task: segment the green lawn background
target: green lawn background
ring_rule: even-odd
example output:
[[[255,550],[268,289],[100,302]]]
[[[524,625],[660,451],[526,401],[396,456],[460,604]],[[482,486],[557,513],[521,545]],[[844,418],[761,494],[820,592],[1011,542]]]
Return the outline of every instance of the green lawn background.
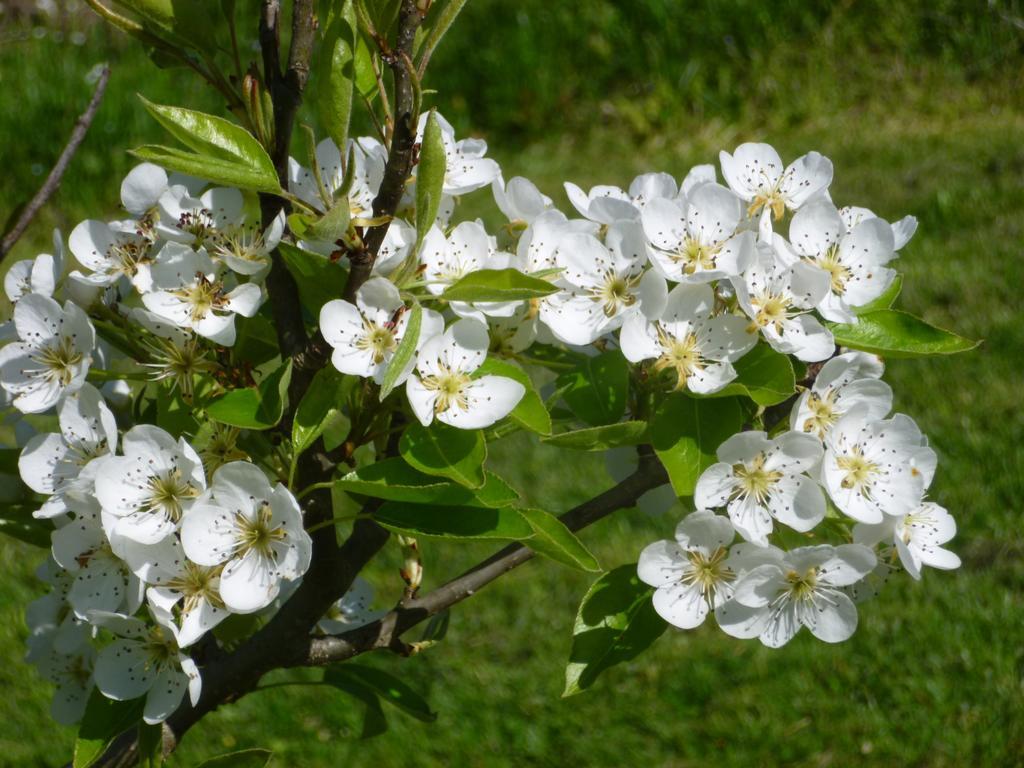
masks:
[[[898,408],[918,420],[941,457],[932,495],[957,517],[963,569],[951,574],[927,571],[921,584],[902,578],[861,610],[861,626],[851,642],[828,647],[803,634],[778,652],[730,639],[711,626],[689,633],[670,631],[644,656],[607,674],[591,693],[559,699],[573,616],[589,577],[546,562],[531,563],[454,610],[447,640],[411,661],[382,656],[365,660],[408,677],[440,714],[429,726],[389,712],[390,733],[361,742],[359,705],[324,688],[283,688],[256,694],[212,716],[190,734],[171,765],[186,766],[229,748],[264,746],[276,751],[275,765],[579,766],[996,766],[1024,764],[1022,498],[1021,367],[1024,361],[1020,290],[1024,282],[1024,129],[1021,9],[1017,3],[822,4],[729,2],[688,4],[684,13],[668,2],[515,3],[479,0],[456,25],[429,85],[441,91],[436,102],[462,129],[485,137],[508,177],[525,174],[564,205],[561,182],[626,184],[639,172],[664,169],[676,176],[745,140],[769,140],[788,159],[814,148],[834,159],[836,202],[866,205],[887,218],[917,215],[921,227],[899,262],[906,279],[899,306],[985,343],[973,353],[949,359],[891,361],[888,369]],[[113,64],[110,92],[62,188],[13,255],[25,259],[46,246],[53,225],[67,232],[83,217],[114,215],[120,178],[133,163],[123,150],[161,136],[131,96],[216,110],[218,100],[183,71],[156,71],[123,39],[76,19],[66,27],[12,23],[0,27],[0,138],[6,173],[0,174],[0,218],[26,199],[42,180],[89,94],[86,75],[98,60]],[[49,689],[24,662],[24,605],[42,591],[32,574],[40,553],[5,539],[0,544],[0,766],[56,766],[67,760],[75,733],[48,720]],[[533,502],[558,513],[610,483],[600,456],[572,460],[519,436],[497,447],[490,460]],[[644,543],[670,534],[676,520],[630,510],[594,526],[584,537],[607,567],[634,560]],[[427,587],[487,554],[487,547],[424,544]],[[385,593],[394,596],[398,553],[389,550],[374,571]],[[465,212],[494,217],[486,191],[470,197]]]

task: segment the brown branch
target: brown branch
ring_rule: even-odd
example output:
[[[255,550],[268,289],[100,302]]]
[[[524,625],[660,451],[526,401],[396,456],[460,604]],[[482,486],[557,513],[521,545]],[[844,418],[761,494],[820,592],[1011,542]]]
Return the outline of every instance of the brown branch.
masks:
[[[534,557],[534,551],[522,544],[513,544],[424,596],[406,602],[376,622],[340,635],[312,639],[309,645],[309,655],[299,664],[319,666],[339,662],[368,651],[381,648],[404,649],[400,636],[426,619],[476,594],[481,588]],[[631,506],[645,492],[668,482],[666,470],[652,453],[641,453],[640,463],[636,471],[617,485],[562,515],[559,519],[574,533],[619,509]]]
[[[101,71],[97,84],[87,108],[76,121],[69,140],[43,184],[27,205],[12,228],[0,242],[0,260],[6,255],[20,238],[36,215],[58,189],[63,176],[83,141],[91,124],[94,119],[106,90],[110,74],[110,67],[105,65]]]

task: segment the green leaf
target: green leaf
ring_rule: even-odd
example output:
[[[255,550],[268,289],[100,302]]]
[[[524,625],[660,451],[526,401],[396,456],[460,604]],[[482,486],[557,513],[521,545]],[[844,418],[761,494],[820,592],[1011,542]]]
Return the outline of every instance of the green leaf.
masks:
[[[406,328],[400,341],[387,367],[381,384],[379,398],[382,402],[391,393],[402,374],[406,372],[412,358],[415,353],[420,334],[422,321],[422,309],[418,301],[414,300]]]
[[[500,507],[518,503],[521,499],[520,494],[506,481],[492,472],[485,470],[485,483],[481,488],[474,491],[475,503],[488,507]]]
[[[627,421],[619,423],[561,433],[541,438],[543,443],[557,447],[591,451],[601,451],[620,446],[641,444],[647,440],[647,422]]]
[[[759,343],[738,361],[733,364],[737,374],[737,378],[721,390],[710,395],[697,395],[690,393],[692,397],[705,398],[719,398],[737,395],[748,397],[760,406],[769,406],[783,402],[795,393],[795,375],[791,359],[787,355],[777,352],[765,343]]]
[[[342,491],[391,501],[427,504],[465,504],[474,498],[474,492],[462,486],[419,471],[399,457],[390,457],[367,465],[347,474],[335,482],[335,488]]]
[[[432,109],[427,119],[421,144],[416,177],[416,212],[415,221],[417,236],[414,252],[418,250],[426,234],[436,219],[441,200],[447,165],[447,159],[440,126],[436,116],[436,110]]]
[[[273,752],[263,748],[251,748],[223,754],[208,759],[199,764],[196,768],[265,768],[270,762]]]
[[[130,154],[141,160],[151,162],[171,171],[176,171],[207,180],[216,184],[272,194],[278,194],[281,190],[276,174],[272,179],[262,171],[236,162],[194,153],[160,145],[145,145],[130,151]]]
[[[95,763],[114,739],[119,735],[141,721],[144,707],[144,699],[140,698],[124,701],[115,701],[102,695],[97,689],[93,689],[86,706],[74,747],[73,768],[87,768]]]
[[[891,284],[882,294],[872,301],[866,304],[853,308],[856,314],[861,315],[878,310],[887,309],[891,308],[894,304],[901,292],[903,281],[902,275],[897,274]]]
[[[556,517],[543,510],[531,508],[519,508],[519,512],[534,530],[534,536],[524,542],[538,553],[570,567],[596,573],[602,569],[595,557],[575,535]]]
[[[490,508],[424,504],[415,504],[388,501],[384,503],[374,514],[375,521],[389,530],[413,536],[450,538],[524,540],[534,535],[534,529],[516,509],[509,507]]]
[[[527,300],[546,296],[559,291],[557,287],[550,282],[523,273],[513,268],[504,269],[483,269],[470,272],[445,290],[440,298],[448,301],[471,302],[497,302]]]
[[[318,67],[314,80],[317,84],[316,103],[321,124],[341,152],[345,152],[352,109],[355,69],[354,64],[355,18],[351,0],[346,0],[342,5],[342,9],[329,23],[324,33],[321,47],[317,54],[316,62]]]
[[[30,545],[46,549],[51,548],[51,535],[54,529],[50,521],[33,518],[32,513],[39,507],[34,504],[8,504],[0,507],[0,533],[4,534]]]
[[[423,697],[401,680],[386,671],[350,662],[345,664],[334,665],[325,672],[324,681],[333,683],[339,680],[350,680],[372,691],[383,701],[394,706],[409,715],[423,722],[433,722],[437,717]]]
[[[179,438],[185,434],[194,435],[198,428],[198,424],[193,414],[193,407],[184,401],[178,388],[171,389],[167,386],[158,386],[157,405],[157,425],[169,433],[175,438]]]
[[[163,764],[162,741],[162,724],[158,723],[151,725],[143,722],[138,725],[138,738],[139,768],[160,768]]]
[[[829,324],[837,344],[893,358],[952,354],[970,350],[976,347],[980,342],[972,341],[945,330],[935,327],[916,317],[902,311],[883,309],[869,312],[859,317],[856,324]]]
[[[511,363],[489,356],[473,374],[474,378],[484,375],[496,375],[514,379],[523,385],[526,390],[524,396],[510,414],[511,418],[527,430],[544,435],[550,435],[552,430],[551,419],[544,402],[536,390],[530,377],[523,369]]]
[[[403,459],[416,469],[429,475],[445,477],[471,489],[481,488],[485,480],[483,465],[486,458],[486,444],[481,430],[462,430],[436,422],[427,428],[417,423],[410,425],[403,434],[399,443],[399,451]]]
[[[388,731],[388,723],[379,698],[368,694],[365,700],[364,718],[362,730],[359,736],[360,740],[367,740],[383,734]]]
[[[291,377],[291,359],[263,378],[257,387],[240,388],[231,391],[210,403],[207,409],[207,415],[212,419],[228,425],[247,429],[262,430],[274,427],[283,418],[286,396]]]
[[[603,575],[592,585],[581,602],[575,623],[563,697],[574,695],[589,688],[600,674],[614,665],[634,659],[651,645],[665,630],[667,625],[655,612],[651,603],[652,588],[640,582],[636,574],[636,563],[619,567]]]
[[[347,272],[338,264],[319,254],[312,253],[286,243],[280,243],[279,249],[288,270],[297,283],[301,302],[313,318],[317,319],[324,304],[331,300],[338,299],[342,296],[347,279]]]
[[[422,50],[422,57],[429,57],[446,33],[468,0],[435,0],[430,7],[430,11],[422,29],[423,34],[417,36],[417,43],[414,47],[414,55],[418,55]]]
[[[344,396],[343,392],[346,382],[345,376],[329,364],[318,370],[296,410],[294,417],[292,431],[292,444],[293,456],[297,457],[310,448],[325,430],[330,413],[340,408]]]
[[[296,233],[301,239],[324,242],[336,242],[347,233],[350,220],[350,208],[347,198],[343,198],[336,201],[328,211],[320,217],[306,223],[301,233]],[[290,223],[293,217],[288,217]]]
[[[629,388],[629,370],[628,363],[619,351],[610,351],[581,360],[573,371],[562,374],[555,383],[558,388],[565,388],[562,397],[576,416],[585,423],[594,426],[613,424],[621,419],[625,411]]]
[[[716,453],[718,446],[742,427],[743,417],[739,401],[735,398],[711,399],[696,399],[679,393],[668,396],[660,405],[651,421],[650,439],[657,454],[666,469],[677,497],[693,495],[697,479],[703,470],[716,461]]]

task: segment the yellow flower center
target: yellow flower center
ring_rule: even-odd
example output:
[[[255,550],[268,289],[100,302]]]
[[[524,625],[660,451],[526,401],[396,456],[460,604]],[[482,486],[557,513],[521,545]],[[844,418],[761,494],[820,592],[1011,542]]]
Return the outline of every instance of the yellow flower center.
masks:
[[[848,455],[840,456],[837,460],[837,466],[844,474],[841,486],[845,489],[857,489],[863,492],[869,490],[874,477],[879,471],[879,466],[864,457],[859,447],[855,447]]]
[[[802,573],[792,570],[788,571],[785,576],[788,587],[789,594],[793,599],[801,601],[812,601],[814,597],[815,592],[818,581],[817,577],[818,573],[817,568],[812,566]]]
[[[710,603],[718,585],[731,582],[736,578],[736,574],[724,563],[729,551],[723,547],[719,547],[710,556],[698,551],[691,551],[687,552],[690,563],[679,580],[683,583],[697,585],[700,589],[703,597]]]
[[[733,492],[734,498],[741,497],[753,497],[758,503],[763,504],[767,498],[769,491],[783,476],[782,472],[765,469],[766,458],[764,454],[759,454],[748,464],[739,463],[733,466],[733,472],[738,484]]]
[[[833,293],[840,295],[845,293],[846,286],[852,275],[850,269],[841,262],[839,255],[839,244],[833,244],[825,253],[812,260],[815,264],[830,274],[830,286]]]
[[[836,391],[830,388],[823,396],[813,392],[809,395],[806,406],[810,413],[802,426],[803,432],[815,433],[823,439],[828,430],[838,419],[841,414],[835,407]]]
[[[603,311],[606,317],[615,317],[622,309],[635,305],[636,297],[632,292],[639,278],[628,278],[609,271],[605,274],[603,283],[592,291],[592,299],[603,304]]]
[[[469,404],[465,391],[471,382],[471,378],[468,374],[458,371],[453,371],[443,366],[440,374],[424,377],[421,381],[427,390],[437,393],[434,408],[435,414],[445,412],[454,405],[464,411],[468,409]]]
[[[677,374],[677,382],[674,390],[680,390],[684,388],[689,377],[695,373],[702,371],[705,365],[697,337],[694,333],[690,333],[683,337],[679,338],[673,336],[659,326],[658,330],[659,342],[663,352],[653,365],[655,371],[674,369]]]
[[[259,555],[274,560],[273,544],[286,540],[287,534],[282,525],[273,525],[273,514],[270,505],[264,501],[259,507],[253,519],[239,512],[235,512],[235,522],[237,530],[235,546],[235,554],[242,554],[254,549]]]
[[[147,511],[165,515],[174,522],[180,520],[183,510],[183,502],[199,495],[200,489],[184,478],[179,468],[175,468],[165,473],[150,477],[148,481],[149,495],[143,508]]]
[[[356,341],[356,347],[363,351],[370,351],[375,365],[381,364],[397,347],[397,342],[394,331],[388,327],[376,325],[364,319],[365,333]]]
[[[719,250],[719,246],[709,246],[703,245],[695,239],[687,237],[682,246],[674,255],[674,260],[683,264],[683,272],[689,276],[700,270],[709,270],[715,268],[717,255]]]
[[[33,356],[34,360],[45,369],[43,375],[48,380],[56,382],[63,386],[67,386],[75,378],[76,368],[83,361],[83,356],[74,346],[73,340],[69,337],[61,337],[57,341],[38,350]]]

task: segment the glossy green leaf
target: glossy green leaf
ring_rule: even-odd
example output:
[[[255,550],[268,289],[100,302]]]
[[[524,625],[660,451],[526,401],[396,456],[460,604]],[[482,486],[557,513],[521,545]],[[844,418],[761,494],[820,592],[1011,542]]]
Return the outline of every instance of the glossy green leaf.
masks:
[[[437,716],[431,709],[424,698],[403,681],[386,671],[363,665],[350,662],[332,666],[325,672],[324,681],[332,684],[336,681],[348,679],[374,692],[384,702],[396,707],[405,713],[423,722],[433,722]]]
[[[542,442],[557,447],[591,451],[603,451],[615,447],[641,444],[647,440],[647,423],[638,421],[629,421],[561,433],[541,438]]]
[[[414,468],[400,457],[390,457],[367,465],[347,474],[335,482],[335,488],[342,491],[391,501],[427,504],[464,504],[474,499],[474,492],[468,488],[432,475],[425,474]]]
[[[404,502],[385,502],[374,514],[374,520],[386,528],[405,535],[450,538],[524,540],[534,535],[534,529],[516,509],[509,507],[494,508],[423,504],[412,504]]]
[[[418,251],[423,239],[436,219],[440,204],[447,165],[447,159],[440,126],[435,110],[431,110],[425,126],[420,148],[416,177],[416,211],[415,222],[417,237],[414,251]]]
[[[275,426],[283,416],[288,386],[291,378],[291,360],[264,377],[257,387],[238,388],[229,392],[210,403],[207,409],[208,416],[212,419],[228,425],[247,429],[264,430]]]
[[[512,268],[504,269],[483,269],[470,272],[445,290],[441,298],[449,301],[470,302],[498,302],[527,300],[547,296],[560,290],[555,285],[548,281],[531,276]]]
[[[619,351],[614,350],[581,360],[575,369],[559,376],[555,385],[564,389],[562,398],[577,417],[585,423],[594,426],[613,424],[621,419],[625,411],[629,389],[629,365]]]
[[[511,418],[527,430],[543,435],[550,435],[552,430],[550,414],[529,376],[523,369],[512,363],[489,356],[473,374],[474,378],[484,375],[496,375],[514,379],[523,385],[526,390],[522,398],[510,414]]]
[[[320,49],[315,59],[317,68],[314,80],[317,86],[316,103],[321,125],[340,150],[345,152],[352,110],[355,70],[354,62],[355,18],[351,0],[345,0],[339,13],[329,20],[325,29]]]
[[[743,417],[739,401],[735,398],[709,399],[696,399],[679,393],[668,396],[659,406],[651,420],[650,439],[660,460],[665,467],[677,496],[689,496],[693,494],[697,480],[702,471],[716,461],[716,451],[720,444],[742,428]]]
[[[208,759],[199,764],[196,768],[266,768],[269,764],[274,752],[263,748],[250,748],[219,755]]]
[[[129,152],[136,158],[157,164],[166,169],[205,179],[216,184],[254,191],[274,194],[280,192],[280,185],[276,176],[270,177],[263,172],[233,161],[192,153],[187,151],[160,145],[145,145]]]
[[[866,304],[853,308],[857,315],[861,315],[878,310],[887,309],[891,308],[895,303],[901,292],[903,281],[902,275],[897,274],[888,288],[882,294],[872,301]]]
[[[445,477],[469,488],[480,488],[485,480],[483,465],[486,458],[486,444],[482,432],[478,430],[462,430],[436,422],[427,427],[417,424],[410,425],[403,434],[399,443],[399,451],[403,459],[416,469],[429,475]]]
[[[341,409],[346,381],[345,376],[329,364],[318,370],[297,408],[294,416],[292,432],[292,443],[293,455],[297,456],[310,448],[320,436],[326,427],[328,419],[332,412]]]
[[[525,542],[530,548],[540,554],[570,567],[586,571],[596,572],[602,569],[594,556],[576,536],[556,517],[541,509],[529,508],[519,508],[519,512],[534,530],[534,535]]]
[[[350,208],[347,198],[343,197],[335,201],[334,205],[324,214],[318,218],[306,222],[302,232],[295,232],[298,236],[305,240],[325,242],[335,242],[341,239],[347,233],[350,220]],[[292,218],[288,217],[290,223]]]
[[[569,662],[566,669],[563,696],[570,696],[588,689],[603,672],[613,666],[633,659],[648,648],[665,630],[667,625],[655,612],[651,603],[652,588],[640,582],[636,574],[636,563],[619,567],[603,575],[592,585],[581,602],[575,623]]]
[[[902,311],[883,309],[870,312],[860,316],[856,324],[829,324],[837,343],[851,348],[894,358],[952,354],[970,350],[978,346],[979,342],[969,340],[948,331],[935,327],[916,317]]]
[[[280,243],[279,249],[288,270],[296,281],[302,304],[313,317],[318,319],[321,308],[328,301],[342,297],[347,279],[347,272],[338,264],[319,254],[312,253],[286,243]]]
[[[126,701],[114,701],[103,696],[97,689],[93,689],[88,700],[76,739],[72,764],[74,768],[87,768],[95,763],[114,739],[125,731],[136,726],[141,720],[144,707],[144,699],[140,698]]]
[[[795,393],[796,381],[792,360],[786,355],[775,351],[767,343],[759,343],[738,361],[733,364],[737,374],[737,378],[721,390],[710,395],[690,395],[697,398],[722,398],[738,395],[748,397],[759,405],[768,406],[783,402]]]
[[[392,391],[401,377],[411,368],[411,364],[420,335],[422,322],[422,308],[418,301],[414,300],[410,312],[406,328],[398,345],[386,369],[380,388],[379,398],[382,402]]]

